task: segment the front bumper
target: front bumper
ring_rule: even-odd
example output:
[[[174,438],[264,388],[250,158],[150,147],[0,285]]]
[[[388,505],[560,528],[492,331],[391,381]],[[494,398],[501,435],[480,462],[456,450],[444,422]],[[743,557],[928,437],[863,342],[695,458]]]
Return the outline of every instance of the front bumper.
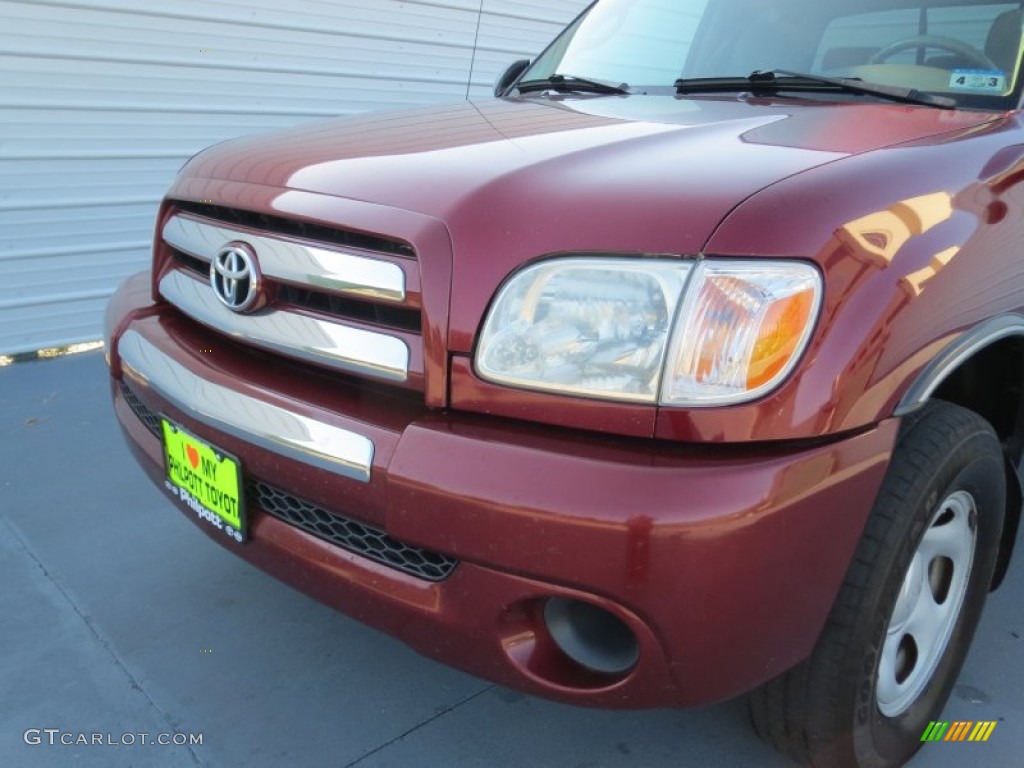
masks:
[[[309,372],[226,341],[168,308],[150,304],[148,278],[142,274],[125,284],[108,307],[109,350],[115,410],[132,449],[153,480],[163,487],[163,447],[139,414],[162,413],[240,459],[248,478],[385,533],[389,541],[456,565],[435,581],[333,544],[250,505],[250,539],[240,545],[204,523],[196,522],[223,546],[309,595],[403,640],[426,655],[507,686],[571,703],[615,707],[690,706],[737,696],[807,657],[828,614],[883,477],[899,424],[891,420],[859,434],[816,445],[695,446],[543,428],[484,416],[427,410],[412,397]],[[610,676],[589,672],[566,657],[548,635],[543,618],[544,601],[553,597],[579,599],[606,608],[627,624],[637,638],[640,658],[628,672]]]

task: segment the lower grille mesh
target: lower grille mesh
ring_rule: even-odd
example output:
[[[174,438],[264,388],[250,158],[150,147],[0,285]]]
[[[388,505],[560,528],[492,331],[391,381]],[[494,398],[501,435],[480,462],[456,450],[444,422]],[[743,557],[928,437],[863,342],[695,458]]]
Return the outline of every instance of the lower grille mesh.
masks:
[[[162,437],[162,430],[159,418],[153,411],[143,404],[130,388],[122,383],[121,386],[121,393],[125,401],[133,412],[146,427],[156,436]]]
[[[267,513],[330,542],[368,558],[429,581],[440,581],[448,577],[456,566],[458,560],[405,544],[391,537],[384,532],[366,525],[337,515],[260,481],[254,481],[247,489],[247,497]]]
[[[436,582],[446,579],[458,565],[457,559],[406,544],[391,537],[383,531],[334,513],[298,498],[259,479],[246,477],[246,499],[260,508],[263,512],[349,551],[424,580]],[[154,435],[161,437],[160,418],[140,400],[127,385],[121,383],[121,393],[130,409]]]

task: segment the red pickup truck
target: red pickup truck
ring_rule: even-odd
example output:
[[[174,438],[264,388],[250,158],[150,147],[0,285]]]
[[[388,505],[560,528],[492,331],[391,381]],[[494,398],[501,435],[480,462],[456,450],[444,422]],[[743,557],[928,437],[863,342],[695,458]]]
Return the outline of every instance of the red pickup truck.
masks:
[[[1020,4],[938,0],[598,0],[536,59],[509,67],[489,100],[333,121],[218,145],[186,163],[159,210],[151,270],[127,280],[108,306],[105,330],[115,411],[138,461],[184,513],[224,547],[309,594],[447,663],[501,684],[566,702],[605,707],[692,706],[747,693],[755,729],[772,745],[817,768],[899,766],[911,757],[949,696],[986,599],[1007,570],[1020,516],[1024,361],[1024,146]]]

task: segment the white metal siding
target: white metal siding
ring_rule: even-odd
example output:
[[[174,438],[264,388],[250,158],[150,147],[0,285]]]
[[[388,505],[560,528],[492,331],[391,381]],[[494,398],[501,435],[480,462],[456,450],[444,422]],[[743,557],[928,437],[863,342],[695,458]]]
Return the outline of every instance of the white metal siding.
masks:
[[[589,0],[218,0],[0,0],[0,355],[99,338],[102,307],[119,280],[146,265],[157,202],[183,161],[201,148],[230,137],[282,127],[313,118],[485,96],[498,72],[517,58],[534,56]]]

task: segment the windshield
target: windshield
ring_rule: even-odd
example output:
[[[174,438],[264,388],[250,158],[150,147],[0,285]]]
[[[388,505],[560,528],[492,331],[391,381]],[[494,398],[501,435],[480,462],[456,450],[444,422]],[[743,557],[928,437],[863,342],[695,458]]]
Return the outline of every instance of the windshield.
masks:
[[[959,106],[995,110],[1016,109],[1020,93],[1022,3],[874,0],[774,0],[598,0],[570,25],[525,73],[519,82],[543,80],[555,75],[574,76],[604,83],[628,84],[634,92],[660,88],[670,89],[678,78],[744,78],[756,71],[782,70],[840,78],[855,78],[865,83],[900,87],[952,97]]]

